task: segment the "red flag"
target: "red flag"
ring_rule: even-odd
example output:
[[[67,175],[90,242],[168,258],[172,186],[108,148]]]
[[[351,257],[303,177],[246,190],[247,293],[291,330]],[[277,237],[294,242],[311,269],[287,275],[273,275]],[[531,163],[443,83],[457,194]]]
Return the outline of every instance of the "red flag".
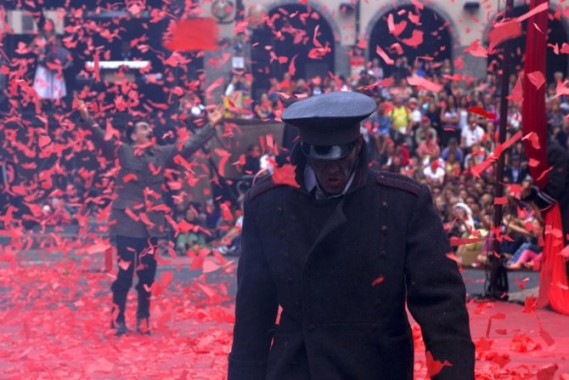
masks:
[[[545,72],[546,42],[546,34],[539,32],[537,28],[528,27],[527,32],[524,73],[524,77],[529,79],[523,81],[523,103],[522,110],[523,130],[524,136],[532,132],[539,138],[539,150],[529,140],[525,140],[525,148],[528,158],[537,163],[536,167],[530,166],[530,174],[540,189],[544,188],[547,178],[541,175],[547,168],[546,146],[547,138],[545,100],[545,86],[539,86],[540,79]],[[533,14],[528,21],[528,25],[535,24],[541,30],[547,30],[548,16],[547,12],[539,12]],[[548,0],[531,0],[530,9],[535,9],[546,4]]]

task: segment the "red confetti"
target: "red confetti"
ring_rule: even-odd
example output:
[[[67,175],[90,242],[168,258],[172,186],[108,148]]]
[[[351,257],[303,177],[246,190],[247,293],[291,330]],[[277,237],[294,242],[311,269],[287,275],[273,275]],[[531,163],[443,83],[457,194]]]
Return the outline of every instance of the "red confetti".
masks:
[[[375,279],[372,283],[372,286],[375,286],[382,283],[384,280],[384,276],[379,276],[379,277]]]
[[[285,164],[281,167],[275,167],[272,178],[275,184],[281,184],[289,186],[296,188],[301,188],[296,179],[295,166],[290,164]]]
[[[448,366],[452,366],[452,364],[446,360],[443,362],[434,359],[430,351],[426,351],[426,357],[428,376],[430,378],[434,377],[442,371],[444,367]]]
[[[217,49],[217,44],[219,29],[215,18],[191,18],[189,19],[179,20],[173,27],[171,38],[164,41],[164,46],[170,50],[179,52],[201,50],[208,50],[212,51]]]
[[[482,108],[480,107],[475,106],[473,107],[469,107],[467,110],[468,112],[473,113],[492,120],[496,118],[496,114],[488,112]]]

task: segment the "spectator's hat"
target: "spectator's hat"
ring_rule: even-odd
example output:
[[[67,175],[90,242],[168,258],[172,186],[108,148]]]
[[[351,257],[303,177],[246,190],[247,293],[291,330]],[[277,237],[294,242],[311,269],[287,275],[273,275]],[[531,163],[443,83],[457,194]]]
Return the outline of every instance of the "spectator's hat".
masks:
[[[462,202],[457,202],[453,207],[453,209],[461,209],[465,211],[468,216],[472,216],[472,211],[470,207],[464,203]]]
[[[310,158],[322,160],[335,160],[346,156],[351,152],[360,134],[360,122],[365,119],[375,111],[376,103],[371,97],[355,92],[334,92],[311,97],[294,103],[282,113],[282,121],[299,129],[301,139],[300,146],[304,155]]]

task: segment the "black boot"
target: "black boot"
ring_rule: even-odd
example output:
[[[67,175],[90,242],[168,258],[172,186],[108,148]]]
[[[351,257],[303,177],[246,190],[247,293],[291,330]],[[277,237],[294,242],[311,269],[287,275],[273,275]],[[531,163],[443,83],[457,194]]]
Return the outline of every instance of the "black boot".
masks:
[[[116,330],[115,335],[116,336],[120,336],[124,335],[129,332],[128,328],[126,326],[125,322],[118,322],[114,320],[111,320],[111,329],[112,329]]]
[[[140,334],[146,335],[150,335],[151,333],[150,328],[149,319],[150,318],[147,317],[143,318],[137,318],[137,324],[136,331]]]

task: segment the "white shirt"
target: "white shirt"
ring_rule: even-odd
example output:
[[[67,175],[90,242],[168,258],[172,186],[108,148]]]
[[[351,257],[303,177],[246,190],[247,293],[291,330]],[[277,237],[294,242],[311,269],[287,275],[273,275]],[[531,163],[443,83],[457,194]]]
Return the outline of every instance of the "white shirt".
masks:
[[[465,142],[465,148],[469,148],[474,144],[478,142],[481,142],[484,136],[485,132],[483,128],[478,125],[475,126],[474,131],[470,126],[462,130],[462,137],[464,138]]]
[[[434,181],[438,181],[442,182],[445,176],[445,172],[444,169],[440,166],[434,171],[432,170],[432,166],[430,165],[426,167],[425,167],[423,171],[424,176],[427,178]]]

